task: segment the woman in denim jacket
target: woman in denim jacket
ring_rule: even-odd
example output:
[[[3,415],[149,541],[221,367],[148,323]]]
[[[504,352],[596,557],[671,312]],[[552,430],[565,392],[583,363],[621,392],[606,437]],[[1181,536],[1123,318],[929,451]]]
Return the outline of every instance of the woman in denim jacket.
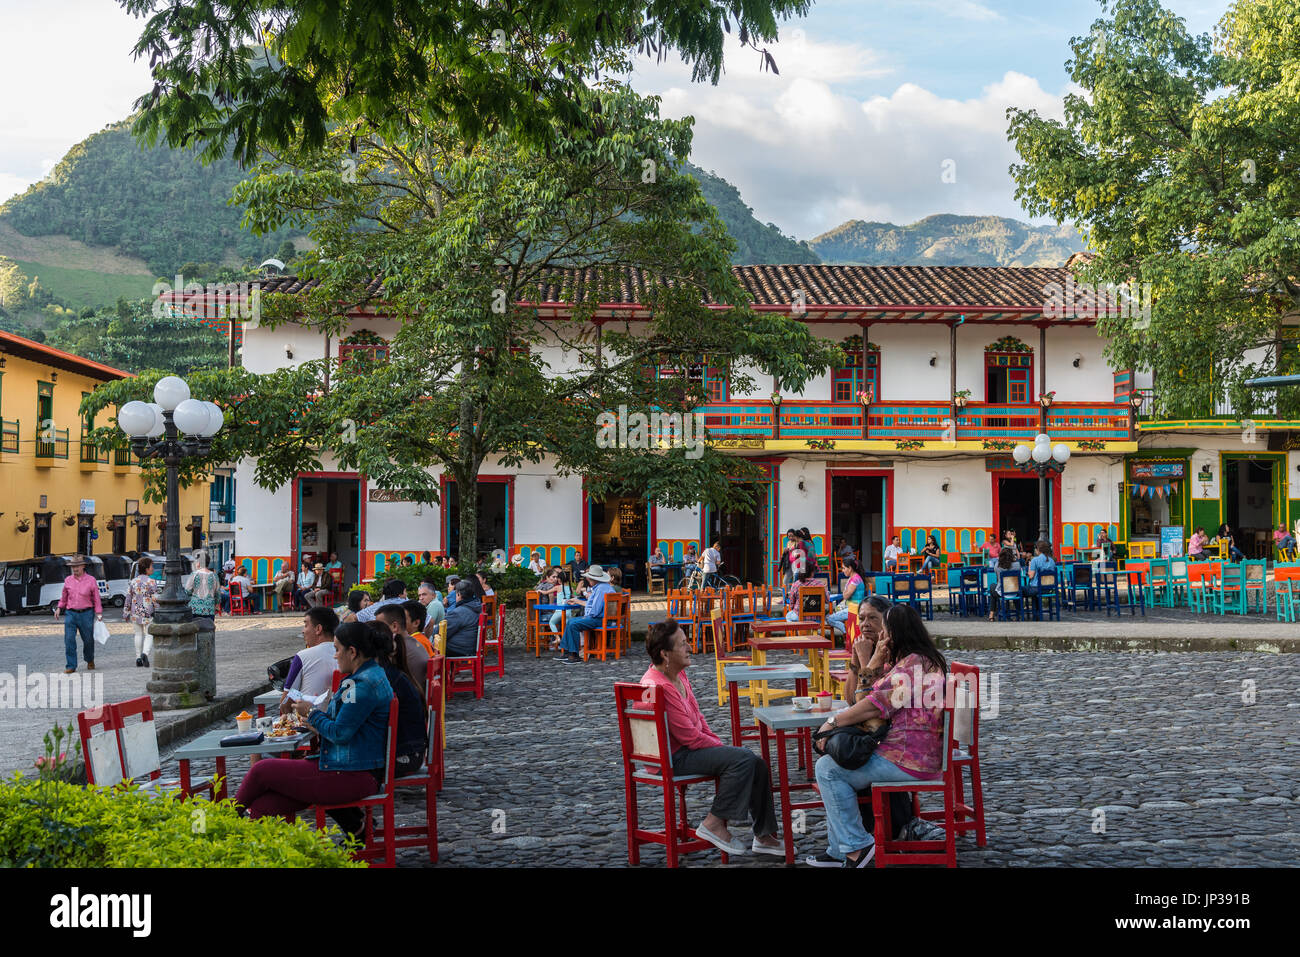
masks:
[[[345,677],[323,711],[304,700],[295,703],[294,708],[316,730],[321,740],[319,760],[274,758],[253,763],[234,799],[253,818],[269,815],[287,817],[313,805],[353,802],[374,793],[384,777],[389,706],[394,693],[382,666],[374,660],[379,647],[375,632],[359,622],[341,625],[335,634],[335,653],[338,669]],[[340,821],[346,831],[351,821]]]

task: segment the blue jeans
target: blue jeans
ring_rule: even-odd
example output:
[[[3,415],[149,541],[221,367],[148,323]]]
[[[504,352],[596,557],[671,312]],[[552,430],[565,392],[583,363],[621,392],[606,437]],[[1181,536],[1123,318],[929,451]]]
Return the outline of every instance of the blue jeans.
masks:
[[[829,614],[826,618],[826,623],[831,626],[837,635],[844,635],[846,631],[845,624],[849,616],[850,612],[846,609]]]
[[[549,628],[551,632],[558,634],[566,612],[557,609],[550,617],[549,622]]]
[[[923,571],[938,567],[939,563],[939,559],[934,556],[926,556],[921,567]]]
[[[1230,548],[1230,558],[1233,563],[1239,563],[1245,559],[1244,553],[1233,544]]]
[[[843,861],[847,854],[874,845],[874,838],[864,827],[858,802],[859,792],[866,790],[872,783],[894,783],[920,780],[878,754],[873,754],[866,764],[856,770],[847,770],[840,766],[828,755],[820,757],[815,766],[815,772],[826,813],[828,840],[828,854]]]
[[[81,610],[64,609],[64,617],[65,667],[71,669],[77,668],[77,650],[76,641],[77,631],[81,633],[84,658],[87,664],[93,663],[95,647],[93,636],[95,616],[93,608]]]
[[[603,619],[596,617],[575,617],[570,619],[564,631],[561,641],[561,648],[567,652],[578,654],[582,651],[582,641],[581,632],[589,630],[599,630]]]

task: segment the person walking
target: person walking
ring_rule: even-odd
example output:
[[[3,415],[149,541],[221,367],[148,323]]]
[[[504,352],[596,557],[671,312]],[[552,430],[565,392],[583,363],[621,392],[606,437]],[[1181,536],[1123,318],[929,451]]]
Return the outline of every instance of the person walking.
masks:
[[[153,649],[153,638],[148,629],[156,610],[157,597],[163,584],[152,577],[153,559],[143,555],[137,564],[137,574],[128,585],[124,606],[123,619],[132,623],[134,631],[134,643],[137,654],[136,667],[150,667],[149,656]]]
[[[220,589],[217,573],[207,567],[207,557],[201,554],[194,558],[195,568],[189,587],[186,591],[192,615],[197,618],[202,617],[214,622]]]
[[[88,670],[95,670],[94,656],[95,648],[93,633],[95,621],[102,621],[102,608],[97,579],[85,574],[85,558],[77,554],[69,562],[71,574],[65,578],[60,598],[55,612],[56,618],[64,612],[65,674],[75,673],[77,666],[76,636],[79,631],[82,639],[82,651]]]

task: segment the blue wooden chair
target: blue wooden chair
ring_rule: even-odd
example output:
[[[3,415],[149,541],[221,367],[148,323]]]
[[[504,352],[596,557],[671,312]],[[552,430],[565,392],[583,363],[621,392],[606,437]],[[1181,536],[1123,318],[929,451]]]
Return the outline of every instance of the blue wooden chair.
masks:
[[[1016,619],[1020,621],[1024,620],[1024,610],[1025,596],[1022,586],[1021,575],[1019,571],[1004,571],[999,571],[999,619],[1004,621],[1009,620],[1009,609],[1014,604],[1016,612]]]
[[[927,574],[919,574],[912,577],[911,590],[911,603],[919,612],[923,612],[927,620],[934,620],[932,581]]]
[[[1072,582],[1070,590],[1070,604],[1072,611],[1078,609],[1080,591],[1082,591],[1085,610],[1093,610],[1097,605],[1097,597],[1094,585],[1093,570],[1091,563],[1074,563],[1072,569]]]
[[[986,612],[987,593],[982,584],[983,578],[981,567],[966,567],[959,570],[958,605],[962,616],[974,615],[983,616]]]
[[[1050,620],[1060,621],[1060,610],[1061,598],[1058,581],[1057,573],[1053,571],[1044,571],[1039,574],[1039,579],[1035,596],[1035,618],[1039,621],[1043,620],[1044,608],[1045,603],[1051,603],[1047,613]]]
[[[1121,611],[1118,595],[1118,574],[1115,570],[1103,568],[1098,570],[1093,578],[1094,591],[1098,604],[1104,606],[1109,617],[1113,608],[1115,614],[1120,615]]]

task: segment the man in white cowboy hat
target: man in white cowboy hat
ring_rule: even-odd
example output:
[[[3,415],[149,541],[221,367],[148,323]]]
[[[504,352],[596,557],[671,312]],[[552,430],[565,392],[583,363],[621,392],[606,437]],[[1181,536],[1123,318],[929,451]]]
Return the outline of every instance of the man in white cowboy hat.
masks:
[[[56,620],[61,613],[65,613],[64,632],[66,666],[65,673],[70,674],[76,671],[77,665],[76,635],[81,633],[83,652],[88,670],[95,670],[93,631],[95,620],[102,620],[102,606],[96,579],[85,573],[86,563],[84,556],[74,555],[69,561],[70,575],[66,577],[55,612]]]
[[[599,565],[590,565],[582,575],[591,585],[585,603],[573,600],[570,604],[583,607],[583,615],[569,619],[561,639],[562,654],[555,660],[572,663],[582,661],[581,652],[582,631],[600,629],[605,603],[605,596],[615,591],[608,573]]]

